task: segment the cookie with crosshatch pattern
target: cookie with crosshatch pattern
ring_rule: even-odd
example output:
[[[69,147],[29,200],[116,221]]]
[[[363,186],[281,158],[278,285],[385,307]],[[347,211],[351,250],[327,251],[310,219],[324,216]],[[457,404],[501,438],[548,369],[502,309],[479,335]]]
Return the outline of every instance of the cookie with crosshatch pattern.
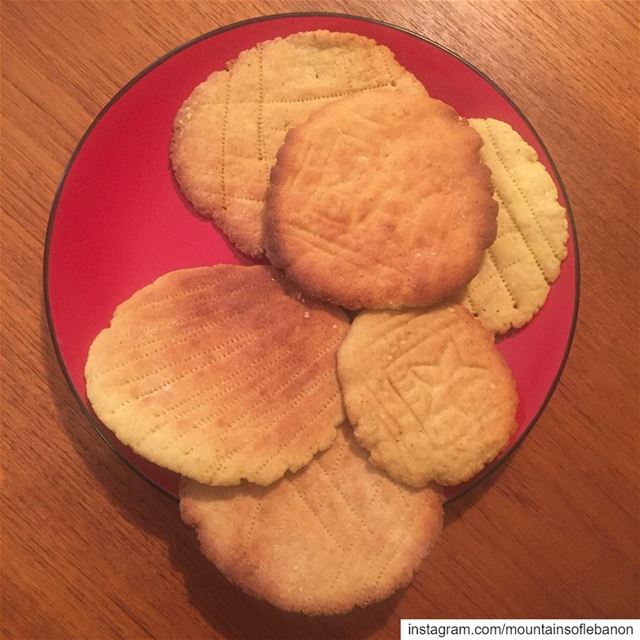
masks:
[[[545,302],[551,285],[559,275],[561,264],[567,254],[568,226],[565,209],[558,201],[558,195],[554,181],[540,162],[534,149],[506,123],[493,119],[470,119],[470,124],[482,137],[484,144],[481,150],[483,160],[491,170],[495,189],[494,198],[498,201],[497,238],[485,254],[479,272],[462,292],[459,299],[489,330],[503,334],[512,327],[519,328],[528,322]]]
[[[501,451],[516,428],[517,391],[510,370],[494,345],[493,336],[461,305],[435,307],[428,310],[362,312],[355,319],[338,353],[338,373],[347,415],[354,428],[357,441],[369,451],[371,462],[387,471],[392,478],[416,487],[425,486],[430,480],[445,485],[454,485],[470,479]]]
[[[180,510],[184,522],[196,528],[202,551],[228,579],[253,596],[262,598],[283,609],[311,614],[337,614],[384,599],[410,582],[415,570],[432,546],[442,528],[442,496],[431,488],[418,490],[396,483],[367,462],[366,453],[357,445],[348,426],[339,429],[333,446],[318,456],[304,469],[268,487],[245,484],[235,487],[211,487],[184,480],[180,491]]]
[[[183,192],[200,214],[213,220],[234,244],[246,253],[256,256],[263,252],[262,218],[270,171],[277,151],[288,129],[304,121],[308,115],[322,105],[340,97],[381,87],[422,85],[398,63],[390,50],[370,39],[356,34],[319,30],[266,41],[240,53],[237,59],[227,63],[225,70],[215,72],[194,90],[176,115],[171,146],[171,159],[177,180]]]
[[[266,266],[217,265],[170,272],[134,294],[117,308],[110,325],[92,343],[85,368],[87,395],[98,417],[125,443],[144,458],[203,483],[234,485],[245,479],[265,485],[277,480],[288,470],[296,470],[308,463],[316,453],[330,446],[344,417],[335,365],[336,351],[349,326],[343,312],[318,303],[304,302]]]
[[[380,89],[343,98],[315,111],[304,123],[288,132],[273,169],[265,217],[266,256],[304,292],[350,309],[376,309],[427,306],[443,301],[469,282],[477,273],[485,250],[495,240],[497,203],[492,199],[491,173],[480,159],[481,137],[447,104],[429,97],[423,89],[413,87],[401,90]]]

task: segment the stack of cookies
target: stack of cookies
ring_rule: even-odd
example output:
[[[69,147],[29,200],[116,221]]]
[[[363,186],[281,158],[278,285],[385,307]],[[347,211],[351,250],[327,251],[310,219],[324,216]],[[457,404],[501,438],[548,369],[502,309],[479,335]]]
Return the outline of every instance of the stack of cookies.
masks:
[[[306,32],[258,44],[196,87],[177,114],[170,154],[178,184],[198,213],[214,222],[240,250],[271,262],[254,266],[218,265],[170,272],[124,301],[91,346],[86,367],[87,394],[98,417],[134,452],[182,475],[180,509],[184,521],[196,528],[203,552],[233,583],[283,609],[314,614],[339,613],[383,599],[409,582],[442,529],[442,487],[468,481],[503,449],[516,428],[517,393],[511,373],[494,344],[495,335],[523,326],[541,306],[566,254],[567,222],[552,180],[529,145],[505,122],[461,118],[451,107],[438,100],[381,45],[354,33]]]

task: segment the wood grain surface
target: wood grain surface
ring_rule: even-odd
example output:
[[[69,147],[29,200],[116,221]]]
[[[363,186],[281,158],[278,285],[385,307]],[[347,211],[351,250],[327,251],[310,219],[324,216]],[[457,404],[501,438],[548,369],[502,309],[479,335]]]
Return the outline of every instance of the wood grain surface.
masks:
[[[397,638],[402,617],[635,617],[640,614],[639,573],[639,289],[639,6],[636,2],[546,1],[529,2],[268,0],[215,2],[2,2],[2,506],[0,635],[6,639],[221,638]],[[67,387],[53,351],[43,310],[42,256],[49,209],[63,168],[81,135],[110,97],[137,72],[177,44],[218,26],[257,15],[300,10],[336,11],[375,17],[418,31],[461,54],[500,84],[527,115],[547,145],[565,181],[577,221],[582,265],[581,305],[575,342],[563,376],[549,407],[523,445],[491,479],[447,509],[445,534],[408,589],[377,605],[342,616],[316,619],[282,612],[242,594],[201,558],[193,533],[181,524],[176,505],[123,464],[87,424]]]

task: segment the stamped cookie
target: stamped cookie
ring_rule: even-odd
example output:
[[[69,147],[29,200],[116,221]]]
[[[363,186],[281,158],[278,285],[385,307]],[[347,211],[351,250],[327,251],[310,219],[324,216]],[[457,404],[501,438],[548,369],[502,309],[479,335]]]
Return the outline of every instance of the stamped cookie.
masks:
[[[436,304],[469,282],[478,270],[485,250],[495,240],[497,203],[492,199],[491,173],[480,159],[481,138],[448,104],[429,98],[422,89],[397,91],[381,89],[338,100],[313,113],[306,122],[288,133],[272,173],[265,223],[266,254],[302,291],[351,309],[371,309],[422,306]]]
[[[339,97],[386,86],[422,85],[398,63],[389,49],[368,38],[353,34],[321,30],[301,33],[264,42],[244,51],[223,70],[214,73],[194,90],[176,116],[171,151],[171,158],[177,180],[183,192],[200,214],[213,220],[235,245],[248,254],[259,255],[263,250],[263,211],[270,170],[287,130],[305,120],[312,111]]]
[[[485,254],[479,273],[467,286],[460,297],[461,302],[490,330],[497,333],[504,333],[512,327],[519,328],[529,321],[545,302],[551,283],[559,276],[561,263],[567,255],[568,226],[565,209],[558,201],[558,194],[552,178],[540,162],[534,149],[528,144],[506,123],[493,119],[471,119],[470,124],[482,137],[485,143],[481,151],[484,162],[491,168],[495,190],[495,198],[499,205],[497,238]]]
[[[517,392],[510,371],[493,344],[493,337],[463,306],[438,306],[428,311],[411,311],[363,312],[356,317],[338,355],[338,372],[348,418],[354,427],[357,440],[369,451],[371,462],[386,470],[391,477],[415,487],[425,486],[430,480],[445,485],[454,485],[469,479],[502,450],[516,427]]]
[[[228,579],[252,595],[266,600],[282,609],[310,614],[337,614],[384,599],[410,582],[416,568],[428,552],[442,528],[441,496],[432,489],[417,490],[397,484],[367,462],[366,455],[355,442],[349,429],[339,429],[334,445],[296,475],[288,474],[278,483],[266,488],[245,484],[238,487],[212,487],[188,481],[182,483],[180,507],[183,520],[196,528],[202,551]]]
[[[265,485],[308,463],[315,453],[330,446],[338,426],[344,418],[335,366],[336,351],[349,326],[343,313],[322,304],[305,304],[296,294],[285,289],[269,267],[220,265],[171,272],[136,293],[117,308],[109,327],[100,333],[91,346],[85,370],[87,395],[98,417],[120,440],[142,456],[167,468],[204,483],[234,485],[245,479]]]

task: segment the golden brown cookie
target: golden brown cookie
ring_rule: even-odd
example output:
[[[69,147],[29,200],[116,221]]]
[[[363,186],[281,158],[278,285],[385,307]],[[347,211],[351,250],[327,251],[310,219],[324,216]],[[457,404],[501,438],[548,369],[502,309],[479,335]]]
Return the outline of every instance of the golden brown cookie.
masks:
[[[429,550],[442,528],[441,496],[431,489],[416,490],[397,484],[369,464],[348,429],[339,429],[334,445],[296,475],[287,474],[281,481],[267,488],[246,484],[236,487],[211,487],[188,481],[182,483],[180,507],[183,520],[196,528],[203,553],[214,563],[227,578],[247,592],[285,610],[316,614],[336,614],[383,599],[410,582],[416,568]]]
[[[463,306],[438,306],[427,311],[363,312],[356,317],[338,353],[338,371],[347,415],[354,427],[357,440],[370,452],[370,461],[388,472],[391,477],[416,487],[435,481],[445,485],[453,485],[468,480],[503,449],[516,427],[517,392],[510,371],[494,345],[492,336]]]
[[[480,158],[481,138],[452,108],[419,90],[398,91],[381,89],[335,101],[310,116],[307,121],[288,133],[273,171],[265,221],[266,256],[305,292],[351,309],[426,306],[442,300],[467,283],[478,271],[484,251],[495,239],[497,206],[492,197],[491,174]]]
[[[558,194],[552,178],[540,162],[534,149],[528,144],[506,123],[493,119],[472,119],[469,124],[482,136],[484,143],[481,153],[484,161],[492,171],[495,188],[495,198],[499,205],[497,238],[485,255],[479,272],[463,291],[459,299],[491,332],[504,333],[512,327],[518,328],[527,323],[545,302],[551,283],[559,276],[561,263],[567,255],[568,226],[565,210],[558,201]]]
[[[420,83],[398,63],[389,49],[364,36],[321,30],[301,33],[264,42],[240,53],[237,59],[227,63],[226,70],[216,72],[196,88],[177,114],[171,148],[171,157],[177,180],[184,193],[200,214],[213,220],[235,245],[248,254],[257,255],[263,252],[262,216],[270,169],[287,130],[305,120],[313,110],[339,97],[384,86]]]
[[[136,293],[116,309],[110,327],[101,332],[91,346],[85,370],[88,397],[98,417],[120,440],[146,459],[201,482],[224,485],[238,484],[242,478],[265,485],[308,463],[316,452],[329,447],[344,417],[336,373],[336,351],[349,326],[342,312],[324,305],[303,302],[296,293],[285,289],[269,267],[218,265],[171,272]]]

